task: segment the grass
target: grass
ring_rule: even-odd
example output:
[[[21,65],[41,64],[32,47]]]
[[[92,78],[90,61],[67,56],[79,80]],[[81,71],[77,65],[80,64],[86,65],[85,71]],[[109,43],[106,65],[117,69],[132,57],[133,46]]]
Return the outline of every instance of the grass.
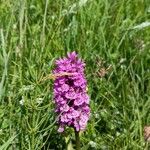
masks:
[[[149,145],[144,141],[143,134],[143,126],[150,124],[150,117],[149,113],[150,107],[150,70],[149,66],[150,62],[150,25],[143,26],[142,22],[150,22],[150,4],[149,0],[122,0],[118,1],[108,0],[85,0],[71,1],[67,0],[63,1],[59,0],[55,1],[49,0],[42,1],[38,0],[5,0],[1,0],[0,3],[0,146],[0,150],[6,149],[13,150],[33,150],[44,149],[42,150],[54,149],[58,150],[65,149],[65,135],[57,133],[57,127],[55,123],[54,106],[52,96],[52,87],[53,81],[49,80],[42,82],[38,82],[41,78],[51,73],[54,66],[54,59],[65,56],[67,52],[76,50],[86,63],[86,74],[88,82],[88,88],[90,96],[91,116],[86,132],[82,133],[81,139],[82,149],[109,150],[113,149],[120,150],[139,150],[148,149]],[[111,66],[106,75],[101,78],[99,74],[102,68],[106,68]],[[74,137],[72,133],[72,140],[74,145]]]

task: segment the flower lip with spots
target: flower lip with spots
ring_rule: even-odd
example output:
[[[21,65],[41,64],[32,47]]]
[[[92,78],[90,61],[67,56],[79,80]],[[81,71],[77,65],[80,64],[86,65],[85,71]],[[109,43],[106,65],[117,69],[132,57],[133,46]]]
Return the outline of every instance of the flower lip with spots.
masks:
[[[85,67],[85,63],[80,59],[79,59],[77,54],[75,53],[77,52],[70,52],[72,53],[68,53],[67,57],[56,60],[56,66],[54,70],[53,69],[54,74],[57,74],[57,78],[55,78],[54,83],[54,100],[56,108],[55,111],[57,113],[58,117],[58,121],[59,127],[58,132],[63,132],[66,126],[68,126],[72,127],[77,131],[85,130],[87,123],[89,119],[90,113],[89,101],[89,97],[87,93],[87,83],[84,72]]]

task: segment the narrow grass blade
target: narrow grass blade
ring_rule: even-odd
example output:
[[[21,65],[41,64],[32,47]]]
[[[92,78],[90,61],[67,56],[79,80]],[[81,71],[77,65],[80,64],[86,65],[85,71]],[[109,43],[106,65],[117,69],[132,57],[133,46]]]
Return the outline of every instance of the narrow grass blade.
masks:
[[[6,150],[11,143],[16,137],[18,135],[16,135],[12,136],[10,139],[9,138],[7,142],[3,144],[0,148],[0,150]]]

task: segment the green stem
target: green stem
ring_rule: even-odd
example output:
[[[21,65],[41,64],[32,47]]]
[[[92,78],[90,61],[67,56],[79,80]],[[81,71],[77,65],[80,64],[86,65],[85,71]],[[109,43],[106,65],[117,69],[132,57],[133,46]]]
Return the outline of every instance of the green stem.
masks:
[[[80,141],[79,132],[75,131],[75,138],[76,146],[76,150],[80,150]]]

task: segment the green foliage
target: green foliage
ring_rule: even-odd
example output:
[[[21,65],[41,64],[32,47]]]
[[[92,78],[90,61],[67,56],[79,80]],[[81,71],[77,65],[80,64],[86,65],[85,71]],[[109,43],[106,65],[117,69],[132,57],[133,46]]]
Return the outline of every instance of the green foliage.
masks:
[[[0,3],[0,141],[1,149],[36,150],[41,149],[45,150],[52,149],[65,149],[65,135],[57,133],[56,118],[54,114],[54,107],[52,93],[52,80],[40,82],[41,79],[51,73],[55,58],[66,55],[67,52],[76,50],[86,63],[86,72],[88,83],[88,88],[91,99],[90,103],[91,109],[91,117],[87,129],[81,136],[82,149],[96,149],[100,150],[109,149],[119,149],[123,150],[136,149],[134,150],[148,149],[148,144],[144,142],[143,133],[143,126],[150,124],[150,117],[149,113],[150,107],[150,47],[150,5],[149,0],[122,0],[118,1],[110,0],[85,0],[71,1],[67,0],[63,1],[59,0],[54,1],[50,0],[41,1],[39,0],[5,0],[1,0]],[[107,68],[112,65],[105,76],[101,78],[99,74],[102,68]],[[72,140],[74,145],[74,138]]]

